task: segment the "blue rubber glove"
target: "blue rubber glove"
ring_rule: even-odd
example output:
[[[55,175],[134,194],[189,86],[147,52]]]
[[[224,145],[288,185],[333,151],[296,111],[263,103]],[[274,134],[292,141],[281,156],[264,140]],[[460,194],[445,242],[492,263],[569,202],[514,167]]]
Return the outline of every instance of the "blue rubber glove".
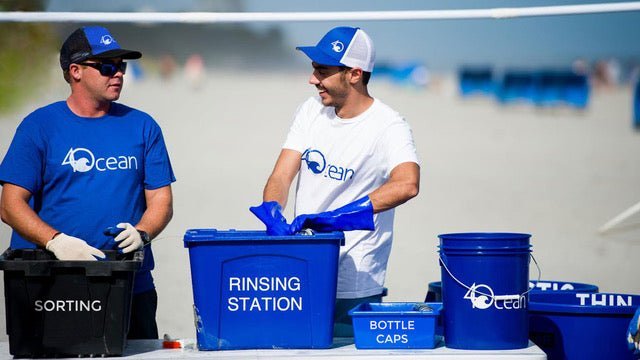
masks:
[[[115,227],[109,227],[103,230],[103,234],[110,237],[108,244],[104,248],[117,250],[118,248],[118,242],[115,241],[115,237],[119,235],[124,229],[120,228],[113,226]]]
[[[281,212],[281,207],[276,201],[271,201],[267,202],[263,202],[260,206],[250,207],[250,211],[266,225],[268,235],[290,235],[294,234],[289,229],[289,225]]]
[[[629,349],[633,351],[636,356],[640,355],[640,307],[638,307],[635,314],[630,323],[628,329],[627,334],[627,338]]]
[[[296,233],[303,229],[308,228],[320,232],[340,231],[361,230],[375,230],[373,218],[373,206],[368,196],[366,196],[339,208],[331,211],[323,212],[316,214],[305,214],[297,216],[293,221],[290,227],[292,233]]]

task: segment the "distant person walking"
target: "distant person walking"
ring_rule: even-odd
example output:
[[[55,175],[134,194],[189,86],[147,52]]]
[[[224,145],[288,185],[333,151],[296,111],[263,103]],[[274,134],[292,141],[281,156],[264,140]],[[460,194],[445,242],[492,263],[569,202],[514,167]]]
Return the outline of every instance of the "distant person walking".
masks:
[[[185,63],[185,69],[184,67],[185,76],[187,80],[193,89],[199,89],[202,85],[204,78],[204,60],[200,54],[192,54]]]
[[[173,76],[176,70],[177,66],[176,62],[173,57],[173,56],[169,54],[164,54],[166,55],[161,56],[159,63],[159,69],[160,75],[163,80],[170,80]]]
[[[129,338],[158,338],[156,320],[157,296],[151,274],[154,264],[151,247],[146,245],[163,230],[173,216],[171,184],[175,179],[160,127],[148,114],[116,102],[122,90],[127,64],[124,60],[141,58],[141,52],[122,49],[107,29],[95,25],[76,29],[64,42],[60,51],[60,64],[64,78],[70,85],[71,93],[67,99],[39,108],[27,116],[18,127],[7,153],[0,166],[0,183],[3,187],[0,205],[1,219],[13,228],[11,243],[12,249],[44,247],[61,260],[94,260],[105,256],[101,249],[112,248],[114,239],[103,234],[104,228],[116,226],[123,231],[114,238],[118,248],[127,253],[144,247],[144,261],[140,270],[136,272]]]

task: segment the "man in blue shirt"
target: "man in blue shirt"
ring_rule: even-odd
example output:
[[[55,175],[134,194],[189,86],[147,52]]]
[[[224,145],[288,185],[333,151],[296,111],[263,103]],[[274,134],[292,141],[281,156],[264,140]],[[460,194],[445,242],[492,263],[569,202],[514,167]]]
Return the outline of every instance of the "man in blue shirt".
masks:
[[[154,264],[151,248],[145,245],[165,228],[173,214],[171,184],[175,179],[160,127],[148,114],[115,102],[120,97],[127,63],[122,60],[141,58],[141,52],[122,49],[106,28],[95,26],[78,28],[64,42],[60,51],[60,63],[65,80],[70,84],[71,94],[65,101],[56,102],[36,110],[27,116],[18,127],[13,140],[0,167],[0,183],[3,188],[0,200],[0,213],[2,220],[13,228],[11,249],[44,247],[61,260],[94,260],[105,257],[101,249],[113,248],[113,238],[102,233],[106,227],[116,226],[124,230],[115,237],[115,243],[124,253],[144,248],[144,262],[135,277],[129,338],[158,338],[156,320],[157,296],[151,274]]]

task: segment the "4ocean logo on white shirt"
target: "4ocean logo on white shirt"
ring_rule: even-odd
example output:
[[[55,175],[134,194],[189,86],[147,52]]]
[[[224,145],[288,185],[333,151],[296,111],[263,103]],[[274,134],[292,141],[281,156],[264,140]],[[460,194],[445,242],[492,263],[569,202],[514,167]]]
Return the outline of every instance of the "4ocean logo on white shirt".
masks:
[[[321,174],[327,178],[338,181],[346,181],[352,179],[356,172],[352,169],[331,164],[328,164],[324,155],[320,150],[307,148],[301,156],[302,161],[306,162],[308,169],[315,174]]]
[[[123,156],[95,157],[91,150],[84,148],[74,148],[70,148],[62,162],[61,165],[70,165],[74,172],[87,172],[95,168],[97,170],[102,172],[107,171],[138,169],[138,159],[134,156]]]

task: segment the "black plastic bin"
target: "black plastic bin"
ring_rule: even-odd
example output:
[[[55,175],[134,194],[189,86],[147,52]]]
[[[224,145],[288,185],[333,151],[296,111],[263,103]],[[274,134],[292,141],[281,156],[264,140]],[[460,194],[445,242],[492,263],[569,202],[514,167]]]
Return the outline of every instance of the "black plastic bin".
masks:
[[[0,269],[4,271],[4,277],[7,331],[11,354],[17,357],[88,356],[117,356],[122,354],[126,343],[131,308],[132,292],[135,272],[142,264],[143,252],[139,251],[125,255],[119,254],[114,250],[103,251],[108,257],[103,261],[59,261],[47,250],[34,249],[8,250],[4,252],[0,258]]]

